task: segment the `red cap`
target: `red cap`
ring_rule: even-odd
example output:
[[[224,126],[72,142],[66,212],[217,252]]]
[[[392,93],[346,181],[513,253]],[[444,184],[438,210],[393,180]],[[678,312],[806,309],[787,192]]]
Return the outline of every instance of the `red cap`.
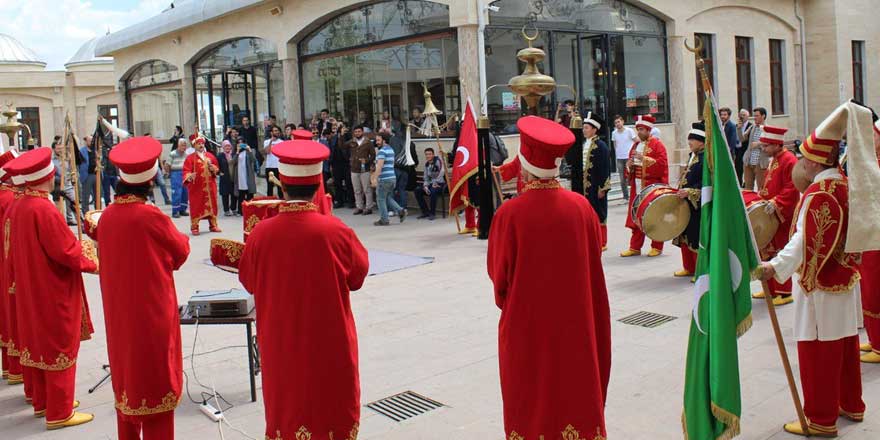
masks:
[[[305,185],[320,184],[322,181],[323,161],[329,158],[329,149],[321,143],[309,140],[292,140],[279,143],[272,148],[272,153],[279,158],[279,177],[282,183],[290,185]]]
[[[159,141],[149,136],[141,136],[127,139],[113,148],[109,154],[109,160],[118,167],[120,179],[125,183],[131,185],[145,185],[153,179],[158,171],[158,158],[163,150]]]
[[[766,125],[762,126],[762,133],[759,139],[759,143],[770,144],[783,145],[784,141],[785,134],[788,130],[787,128],[777,127]]]
[[[649,130],[653,128],[656,120],[652,115],[648,114],[648,115],[638,115],[635,124],[636,127],[641,126],[648,128]]]
[[[5,165],[5,169],[15,177],[19,178],[21,183],[31,186],[38,185],[54,178],[55,168],[51,160],[53,152],[51,148],[41,147],[25,152]]]
[[[564,155],[576,140],[570,130],[548,119],[532,116],[527,116],[519,119],[517,123],[517,127],[520,133],[520,148],[519,155],[522,167],[535,176],[543,179],[556,177],[558,173],[558,168]]]
[[[312,140],[313,136],[312,132],[308,130],[302,129],[292,130],[291,134],[292,140]],[[274,153],[274,148],[273,151]]]
[[[0,182],[5,182],[12,175],[6,171],[5,165],[11,161],[19,155],[15,150],[10,150],[0,155]]]

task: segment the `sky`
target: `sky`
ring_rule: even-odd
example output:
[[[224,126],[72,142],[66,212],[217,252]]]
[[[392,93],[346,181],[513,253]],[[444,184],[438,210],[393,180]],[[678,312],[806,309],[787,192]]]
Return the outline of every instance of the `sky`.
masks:
[[[47,63],[46,70],[64,70],[63,65],[72,57],[82,44],[92,38],[106,34],[107,31],[114,32],[158,14],[170,5],[172,0],[0,0],[0,9],[8,16],[12,16],[12,21],[4,21],[0,28],[0,32],[10,35],[35,52],[39,58]]]

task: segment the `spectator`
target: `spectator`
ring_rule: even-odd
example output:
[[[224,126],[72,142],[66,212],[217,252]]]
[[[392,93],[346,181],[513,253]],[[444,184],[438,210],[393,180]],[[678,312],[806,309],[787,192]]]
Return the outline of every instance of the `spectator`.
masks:
[[[96,173],[97,165],[97,157],[94,140],[93,136],[89,135],[84,138],[88,153],[87,159],[88,165],[86,178],[81,180],[81,203],[83,211],[88,211],[90,206],[95,206],[96,198],[96,193],[97,177]]]
[[[731,157],[736,157],[737,151],[740,147],[737,132],[736,124],[730,119],[731,115],[731,110],[727,107],[722,107],[719,111],[725,137],[730,151]]]
[[[89,136],[83,137],[83,144],[78,149],[80,156],[81,162],[78,166],[79,179],[80,189],[82,190],[82,186],[83,182],[87,179],[89,162],[87,160],[89,156],[88,144],[88,140]],[[82,191],[81,195],[82,198]]]
[[[741,109],[739,112],[737,124],[737,133],[740,144],[735,157],[735,168],[737,173],[740,186],[743,187],[744,163],[744,153],[748,150],[750,133],[753,126],[753,124],[750,120],[750,115],[749,111],[745,109]]]
[[[754,120],[753,126],[749,133],[749,147],[744,165],[744,189],[749,190],[760,190],[763,186],[766,169],[769,164],[769,157],[763,153],[759,140],[762,134],[766,116],[766,109],[759,107],[753,110]]]
[[[75,196],[73,184],[74,180],[74,168],[69,166],[69,162],[64,164],[64,188],[61,187],[61,177],[62,161],[65,156],[65,145],[60,142],[60,136],[56,136],[52,145],[54,153],[52,160],[55,170],[55,186],[52,193],[53,201],[57,202],[64,198],[66,202],[66,218],[67,224],[73,226],[77,224],[76,220],[76,210],[74,204]],[[76,165],[80,165],[83,161],[78,152],[74,158]]]
[[[421,210],[421,215],[417,218],[421,219],[426,218],[430,220],[434,220],[436,215],[436,204],[438,197],[442,196],[445,189],[445,181],[444,177],[445,171],[442,161],[435,154],[433,148],[425,148],[425,159],[423,178],[423,185],[414,190],[414,195]],[[429,203],[424,199],[427,195],[429,198]]]
[[[182,126],[176,125],[173,133],[169,141],[171,145],[171,149],[172,151],[176,149],[178,144],[178,139],[184,138]]]
[[[391,138],[385,133],[380,133],[375,139],[378,150],[375,169],[371,177],[371,181],[376,183],[380,219],[373,224],[377,226],[385,226],[389,225],[389,209],[398,214],[401,223],[404,221],[407,214],[406,210],[398,204],[394,198],[394,190],[396,183],[396,176],[394,170],[394,166],[395,156],[394,151],[387,142]]]
[[[114,193],[117,181],[118,183],[118,172],[117,168],[109,159],[109,154],[112,147],[111,143],[107,142],[102,144],[102,180],[101,184],[102,188],[102,197],[106,208],[111,202],[111,188]]]
[[[380,133],[385,133],[391,136],[395,135],[401,131],[400,123],[396,120],[392,120],[389,112],[387,110],[382,112],[379,122],[377,126],[377,131]]]
[[[188,210],[188,193],[186,188],[183,184],[183,168],[184,162],[187,156],[188,143],[186,139],[182,137],[178,139],[177,149],[171,152],[169,156],[169,161],[166,165],[166,170],[169,175],[169,180],[171,184],[172,196],[172,217],[176,218],[189,215]]]
[[[317,137],[317,141],[323,145],[328,149],[328,158],[323,161],[322,168],[322,175],[324,187],[326,188],[329,179],[331,175],[331,171],[329,155],[332,153],[331,142],[331,136],[332,138],[331,130],[327,129],[327,130],[323,132],[321,136],[317,136],[317,129],[313,132],[313,136]]]
[[[316,128],[322,133],[328,130],[332,129],[333,123],[332,118],[330,118],[328,109],[322,109],[320,112],[320,118]]]
[[[556,122],[562,125],[567,128],[571,127],[570,126],[571,116],[575,110],[575,104],[573,100],[568,99],[558,105],[555,118]]]
[[[374,168],[375,152],[372,141],[364,137],[364,132],[363,127],[357,126],[353,129],[353,138],[345,146],[349,150],[351,160],[350,164],[352,187],[353,185],[356,208],[353,215],[370,215],[374,204],[372,191],[370,183],[370,174]]]
[[[416,127],[421,127],[424,122],[424,115],[422,115],[420,107],[415,107],[412,111],[412,117],[409,122]]]
[[[219,183],[218,188],[222,203],[225,216],[232,216],[232,210],[237,208],[230,165],[234,156],[232,144],[229,140],[223,140],[221,153],[217,156],[219,167]]]
[[[234,126],[228,126],[226,130],[226,132],[224,136],[224,140],[228,140],[231,145],[233,142],[237,142],[237,140],[240,136],[240,134],[238,130],[239,129]]]
[[[239,136],[244,138],[246,143],[250,146],[251,150],[255,151],[256,163],[256,169],[260,168],[264,161],[264,156],[258,147],[258,137],[256,127],[252,126],[248,116],[242,116],[242,125],[238,131],[239,132]],[[271,136],[271,129],[276,125],[270,125],[269,130]]]
[[[612,133],[612,138],[616,161],[616,166],[619,176],[621,190],[626,200],[630,197],[627,185],[627,180],[624,176],[624,172],[630,151],[637,137],[634,131],[630,128],[625,126],[623,117],[620,115],[615,115],[614,120],[615,129]]]
[[[270,137],[264,141],[263,152],[266,158],[265,167],[267,190],[267,196],[272,196],[274,186],[270,179],[270,172],[274,173],[275,177],[279,178],[278,166],[279,168],[279,159],[272,152],[272,147],[282,142],[283,142],[281,131],[278,126],[272,126],[270,133]],[[280,189],[277,190],[278,196],[280,199],[282,196]]]
[[[356,121],[353,125],[357,126],[358,125],[362,127],[365,133],[369,133],[373,132],[374,126],[372,121],[367,114],[365,110],[358,110],[358,116]]]
[[[334,186],[334,208],[340,208],[347,205],[350,209],[354,207],[354,194],[352,186],[351,171],[350,165],[351,159],[351,151],[343,146],[347,142],[340,133],[336,126],[331,128],[331,135],[329,144],[331,149],[330,163]]]
[[[264,131],[263,138],[265,139],[271,137],[271,127],[277,125],[277,119],[275,115],[269,115],[269,117],[264,120]],[[288,139],[290,137],[285,137]]]
[[[256,161],[255,155],[253,151],[243,138],[239,138],[238,143],[238,153],[232,157],[230,164],[231,179],[234,185],[234,196],[237,203],[236,214],[242,215],[242,210],[241,208],[243,201],[252,200],[256,191],[256,174],[254,171],[254,165]],[[279,130],[276,125],[270,134]],[[270,188],[274,185],[270,182],[267,182]]]
[[[296,125],[292,123],[289,123],[285,125],[284,130],[284,134],[283,138],[286,140],[292,140],[292,132],[296,129]],[[271,131],[270,129],[269,134],[266,138],[270,138],[271,136]]]
[[[394,169],[396,176],[395,195],[395,199],[400,206],[408,208],[408,197],[407,192],[415,188],[416,166],[414,165],[418,163],[418,157],[416,152],[414,143],[410,142],[410,145],[404,145],[406,141],[404,132],[398,131],[391,135],[390,144],[395,153]],[[414,161],[412,165],[407,165],[406,148],[410,148],[410,155]]]

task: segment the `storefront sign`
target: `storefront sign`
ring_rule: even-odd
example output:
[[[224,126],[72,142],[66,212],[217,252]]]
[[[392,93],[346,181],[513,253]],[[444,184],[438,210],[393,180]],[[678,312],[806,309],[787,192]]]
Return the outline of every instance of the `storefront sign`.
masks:
[[[637,107],[636,93],[635,84],[627,84],[625,91],[626,99],[626,107]]]
[[[503,110],[516,111],[520,109],[520,105],[518,97],[512,92],[502,92],[502,104]]]
[[[656,91],[653,91],[649,93],[648,105],[649,103],[649,112],[652,113],[656,113],[659,111],[658,104],[658,95]]]

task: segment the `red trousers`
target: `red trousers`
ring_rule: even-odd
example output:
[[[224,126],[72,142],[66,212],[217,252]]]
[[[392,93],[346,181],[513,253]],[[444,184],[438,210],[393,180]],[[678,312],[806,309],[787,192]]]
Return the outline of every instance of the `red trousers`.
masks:
[[[698,254],[686,246],[682,245],[680,249],[682,257],[682,265],[684,270],[695,274],[697,258]]]
[[[603,250],[607,245],[607,237],[608,239],[607,230],[607,225],[605,224],[601,224],[601,243]]]
[[[121,414],[117,410],[117,422],[118,436],[119,440],[174,440],[174,411],[169,411],[147,416],[140,416],[136,418],[127,417]]]
[[[477,210],[471,206],[467,206],[464,211],[465,215],[465,228],[477,228],[476,214]]]
[[[645,240],[646,236],[641,230],[637,229],[632,229],[632,234],[630,244],[630,249],[637,250],[641,250]],[[663,251],[664,242],[652,241],[651,243],[651,247],[659,251]]]
[[[865,329],[874,352],[880,354],[880,272],[877,268],[880,263],[880,251],[871,251],[862,253],[862,267],[866,269],[861,271],[861,290]]]
[[[46,423],[52,423],[66,421],[73,415],[73,406],[75,390],[75,382],[76,364],[62,371],[52,371],[42,370],[26,366],[27,376],[33,384],[33,406],[35,411],[46,411]]]
[[[834,429],[840,409],[856,417],[862,416],[865,410],[865,405],[862,399],[862,390],[858,336],[854,335],[834,341],[798,341],[798,353],[801,380],[804,391],[804,410],[812,429],[825,430]]]

